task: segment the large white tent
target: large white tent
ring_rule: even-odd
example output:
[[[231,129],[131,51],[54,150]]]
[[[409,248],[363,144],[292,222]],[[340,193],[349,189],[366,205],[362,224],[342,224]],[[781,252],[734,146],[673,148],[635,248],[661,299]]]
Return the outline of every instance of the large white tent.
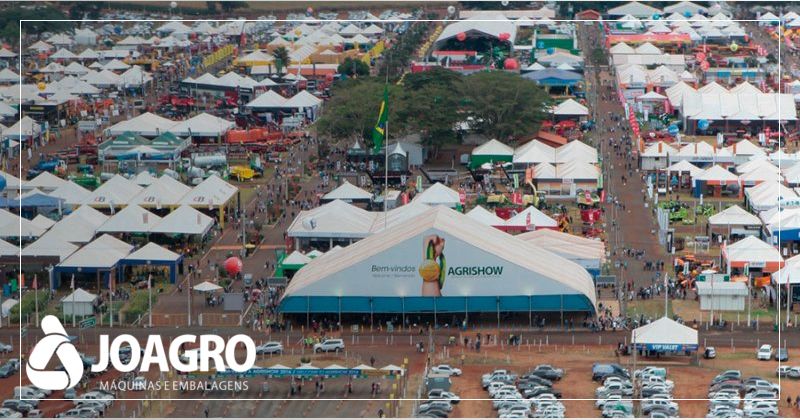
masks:
[[[172,207],[179,205],[182,198],[193,189],[168,175],[163,175],[156,179],[130,200],[130,204],[134,204],[143,207],[151,208]]]
[[[92,268],[109,270],[115,267],[120,260],[128,255],[133,249],[133,245],[126,243],[107,234],[105,234],[81,248],[59,264],[58,267],[67,269]]]
[[[342,184],[333,190],[323,195],[322,200],[324,202],[336,200],[340,200],[346,202],[369,202],[372,198],[372,194],[356,186],[345,180]]]
[[[178,136],[183,137],[195,136],[202,137],[220,137],[236,126],[235,122],[214,116],[204,112],[186,120],[180,122],[170,127],[168,131]]]
[[[99,297],[81,288],[77,288],[70,294],[61,299],[62,311],[63,315],[71,317],[72,315],[80,317],[91,316],[94,314],[95,305],[99,302]]]
[[[122,134],[129,132],[141,135],[147,137],[153,137],[165,132],[177,124],[176,122],[149,112],[147,112],[134,118],[122,121],[112,126],[107,129],[107,134],[113,136]]]
[[[760,225],[761,223],[760,219],[756,216],[748,212],[737,205],[734,205],[722,211],[709,217],[709,224],[713,226],[753,226]]]
[[[756,211],[762,211],[767,210],[778,205],[781,199],[788,199],[799,197],[792,189],[777,181],[774,180],[770,181],[765,181],[753,187],[745,188],[745,194],[749,207]]]
[[[143,190],[143,188],[120,175],[115,175],[91,193],[83,203],[95,207],[102,207],[107,206],[112,209],[126,205],[138,194]]]
[[[395,226],[348,246],[345,250],[328,253],[312,260],[296,273],[282,297],[279,310],[284,313],[335,312],[427,313],[455,308],[459,311],[478,312],[516,312],[543,311],[596,312],[595,287],[590,275],[579,265],[445,207],[437,206],[418,215],[407,223]],[[435,239],[440,245],[440,253],[425,261],[426,250]],[[439,266],[445,255],[447,259],[446,271],[434,270],[433,265]]]
[[[490,226],[497,227],[501,227],[505,225],[505,220],[496,215],[495,213],[491,212],[483,207],[479,205],[466,213],[466,216],[485,225]]]

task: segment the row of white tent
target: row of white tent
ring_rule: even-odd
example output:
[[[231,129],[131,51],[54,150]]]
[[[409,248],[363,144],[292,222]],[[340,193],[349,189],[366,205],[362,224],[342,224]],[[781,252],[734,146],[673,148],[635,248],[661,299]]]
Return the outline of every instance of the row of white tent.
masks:
[[[792,94],[774,93],[765,93],[748,82],[743,82],[730,90],[715,82],[711,82],[697,89],[681,81],[666,89],[666,95],[673,107],[680,110],[683,117],[696,120],[720,121],[724,120],[739,121],[778,121],[797,120],[797,111]]]
[[[185,206],[216,208],[224,205],[235,196],[238,189],[215,175],[210,176],[195,187],[190,187],[167,175],[156,178],[145,171],[130,179],[117,174],[95,190],[90,191],[69,180],[62,179],[46,172],[29,181],[22,181],[18,178],[1,171],[0,175],[6,180],[6,193],[22,192],[20,197],[24,206],[26,195],[41,194],[62,200],[65,207],[71,208],[86,205],[97,208],[107,208],[115,211],[126,206],[138,206],[158,209]]]
[[[236,126],[234,122],[204,112],[182,121],[174,121],[149,112],[147,112],[130,119],[121,121],[106,129],[106,135],[114,136],[130,132],[146,137],[153,137],[168,132],[180,137],[220,137]]]

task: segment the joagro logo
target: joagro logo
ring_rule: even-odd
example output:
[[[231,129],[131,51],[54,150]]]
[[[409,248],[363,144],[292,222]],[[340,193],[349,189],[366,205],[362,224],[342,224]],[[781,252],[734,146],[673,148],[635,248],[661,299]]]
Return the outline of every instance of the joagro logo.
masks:
[[[74,387],[82,379],[84,368],[83,362],[75,347],[71,344],[64,328],[55,316],[49,315],[42,319],[41,324],[45,337],[36,344],[27,361],[26,370],[28,378],[36,387],[47,390],[62,390]],[[54,371],[46,370],[47,365],[53,355],[57,355],[64,368],[64,371]]]
[[[254,366],[256,355],[256,347],[253,339],[244,334],[233,335],[226,341],[218,335],[197,335],[185,334],[174,338],[166,349],[160,335],[149,335],[143,347],[133,335],[123,334],[112,339],[104,334],[99,336],[98,362],[89,367],[92,372],[103,372],[110,366],[120,372],[129,372],[133,371],[148,372],[154,364],[162,373],[174,369],[182,372],[207,371],[212,368],[219,372],[230,370],[239,373],[247,371]],[[50,315],[43,318],[41,324],[45,337],[37,343],[30,355],[26,368],[28,377],[34,386],[47,390],[65,390],[73,387],[79,383],[84,373],[84,360],[70,341],[63,326],[55,316]],[[55,353],[64,367],[64,371],[52,371],[46,370],[48,363]],[[241,363],[237,360],[236,349],[243,346],[245,353],[245,360]],[[183,347],[190,344],[198,344],[198,348],[183,351]],[[123,347],[127,349],[129,357],[123,358]]]

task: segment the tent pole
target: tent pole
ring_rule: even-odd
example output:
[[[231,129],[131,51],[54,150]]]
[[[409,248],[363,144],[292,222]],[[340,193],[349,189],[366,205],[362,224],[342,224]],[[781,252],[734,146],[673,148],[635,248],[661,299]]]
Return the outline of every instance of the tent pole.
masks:
[[[307,318],[306,327],[307,329],[310,328],[310,296],[307,296],[307,306],[306,304],[307,310],[306,309]]]
[[[529,328],[532,328],[532,296],[529,295]]]
[[[564,311],[563,294],[561,294],[560,297],[560,317],[561,327],[563,330],[564,326]]]
[[[338,298],[338,317],[339,321],[338,322],[340,332],[342,329],[342,314],[341,301],[342,299],[340,295]]]
[[[497,320],[497,324],[498,336],[500,332],[500,297],[498,296],[496,298]]]

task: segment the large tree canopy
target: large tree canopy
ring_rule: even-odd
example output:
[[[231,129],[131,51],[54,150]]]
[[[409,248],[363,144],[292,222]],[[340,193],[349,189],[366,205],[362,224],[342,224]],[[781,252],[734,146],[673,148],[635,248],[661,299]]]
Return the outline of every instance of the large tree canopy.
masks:
[[[546,115],[546,109],[550,101],[548,95],[533,82],[522,78],[517,74],[499,71],[481,72],[466,76],[444,69],[437,68],[429,71],[405,75],[402,85],[390,84],[389,89],[389,139],[418,132],[426,144],[437,148],[445,144],[458,142],[458,124],[469,120],[471,129],[502,140],[517,138],[535,132]],[[377,77],[342,81],[334,87],[331,98],[319,123],[320,131],[335,138],[350,139],[370,139],[372,130],[376,122],[385,82]]]

